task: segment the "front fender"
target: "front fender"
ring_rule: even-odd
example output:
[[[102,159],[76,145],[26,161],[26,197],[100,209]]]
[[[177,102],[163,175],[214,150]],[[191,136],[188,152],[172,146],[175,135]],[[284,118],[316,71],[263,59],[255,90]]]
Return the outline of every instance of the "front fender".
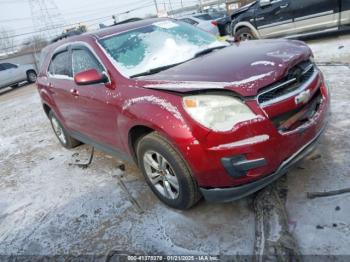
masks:
[[[130,99],[124,102],[122,109],[121,115],[118,119],[117,123],[122,135],[121,140],[125,149],[129,149],[128,138],[129,131],[136,126],[145,126],[162,134],[176,147],[182,152],[178,145],[185,145],[192,142],[194,140],[194,136],[183,115],[180,108],[179,110],[179,105],[163,98],[152,95],[146,96]]]

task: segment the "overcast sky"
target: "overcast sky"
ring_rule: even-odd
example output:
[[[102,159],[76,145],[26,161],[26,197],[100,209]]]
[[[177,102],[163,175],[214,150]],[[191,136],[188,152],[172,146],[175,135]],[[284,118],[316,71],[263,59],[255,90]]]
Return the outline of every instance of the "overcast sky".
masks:
[[[96,27],[101,21],[109,25],[113,19],[103,18],[102,17],[110,16],[133,9],[139,9],[129,13],[129,14],[120,15],[118,19],[123,20],[132,17],[141,17],[148,14],[155,14],[156,12],[154,0],[105,0],[101,1],[91,0],[45,0],[48,2],[53,1],[58,8],[58,12],[61,13],[65,24],[88,21],[83,23],[91,27]],[[35,29],[32,22],[29,0],[0,0],[0,27],[4,27],[13,31],[14,34],[20,34],[34,31]],[[164,5],[167,10],[179,8],[181,5],[181,0],[156,0],[160,9],[164,9]],[[196,0],[182,0],[184,6],[193,5],[199,1]],[[15,43],[15,44],[19,44],[25,37],[17,37]],[[98,19],[99,20],[90,21],[94,19]]]

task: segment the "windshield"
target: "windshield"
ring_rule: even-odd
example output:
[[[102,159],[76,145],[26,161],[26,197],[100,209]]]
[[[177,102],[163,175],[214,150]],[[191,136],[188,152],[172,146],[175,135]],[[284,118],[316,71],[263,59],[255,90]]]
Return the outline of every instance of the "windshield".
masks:
[[[165,20],[140,28],[116,35],[107,37],[101,40],[101,44],[111,57],[118,70],[125,76],[129,77],[143,73],[153,69],[181,63],[193,58],[197,53],[209,48],[228,45],[228,43],[218,41],[214,35],[212,35],[185,23],[169,20]]]

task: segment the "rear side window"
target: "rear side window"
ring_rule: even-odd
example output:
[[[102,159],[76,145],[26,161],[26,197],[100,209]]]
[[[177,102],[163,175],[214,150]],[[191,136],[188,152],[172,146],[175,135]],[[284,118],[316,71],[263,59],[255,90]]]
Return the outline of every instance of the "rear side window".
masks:
[[[5,70],[8,69],[17,68],[17,66],[13,64],[9,63],[3,63],[2,65]]]
[[[52,60],[49,67],[49,73],[52,75],[57,76],[57,75],[61,76],[65,76],[72,77],[72,72],[71,68],[70,55],[68,51],[63,51],[65,52],[61,52],[55,55]]]
[[[91,52],[87,50],[83,49],[74,49],[72,55],[73,75],[92,69],[96,69],[100,74],[104,70],[102,66]]]

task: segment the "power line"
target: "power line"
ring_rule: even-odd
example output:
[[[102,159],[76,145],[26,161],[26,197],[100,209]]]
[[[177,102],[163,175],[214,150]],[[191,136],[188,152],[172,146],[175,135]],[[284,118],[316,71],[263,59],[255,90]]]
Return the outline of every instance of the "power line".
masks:
[[[79,8],[80,9],[69,9],[72,10],[78,10],[74,12],[65,12],[61,14],[65,17],[68,16],[68,18],[70,14],[79,14],[79,16],[77,17],[82,17],[80,14],[84,13],[93,14],[97,14],[105,10],[109,10],[113,9],[114,10],[122,8],[127,6],[144,3],[148,3],[147,4],[152,2],[152,0],[148,0],[150,1],[139,1],[126,5],[118,6],[118,7],[114,5],[112,6],[106,6],[102,8],[94,9],[90,9],[83,11]],[[2,19],[1,18],[0,23],[5,22],[14,22],[21,21],[32,20],[32,17],[18,17],[16,18]],[[72,18],[77,18],[74,16],[72,16]],[[1,4],[1,0],[0,2]]]
[[[75,25],[84,23],[89,22],[100,20],[106,18],[110,18],[112,14],[110,15],[101,17],[93,19],[86,20],[74,23],[64,25],[51,28],[43,30],[39,30],[30,32],[23,33],[10,36],[8,36],[0,38],[0,40],[5,39],[18,37],[22,36],[31,35],[45,31],[49,31],[51,30],[58,29],[66,27],[70,27]],[[148,7],[153,6],[153,2],[152,4],[150,4],[142,6],[135,8],[119,13],[115,14],[116,15],[128,14],[129,13],[133,11],[134,11]]]

